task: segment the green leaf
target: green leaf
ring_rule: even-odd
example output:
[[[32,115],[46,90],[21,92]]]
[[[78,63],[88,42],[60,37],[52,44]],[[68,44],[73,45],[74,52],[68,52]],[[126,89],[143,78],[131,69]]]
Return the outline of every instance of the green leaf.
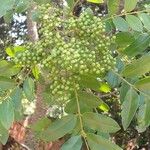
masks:
[[[119,130],[120,130],[120,128],[116,121],[115,121],[111,118],[107,117],[107,116],[96,113],[88,112],[89,113],[84,113],[83,116],[82,120],[83,119],[84,126],[87,126],[94,130],[96,130],[108,133],[113,133]]]
[[[24,117],[23,111],[21,106],[20,110],[14,110],[14,120],[17,121],[21,121],[25,118]]]
[[[116,14],[118,12],[120,3],[120,0],[108,0],[107,4],[108,6],[109,14],[112,15]]]
[[[116,37],[116,41],[118,45],[122,47],[126,47],[130,45],[134,40],[134,37],[131,33],[127,32],[121,32],[117,33]]]
[[[87,0],[87,2],[95,3],[100,4],[98,3],[103,3],[105,1],[103,0]]]
[[[128,77],[134,77],[142,75],[150,71],[150,55],[148,55],[150,54],[146,55],[137,60],[133,61],[134,62],[126,66],[122,73],[123,76]]]
[[[124,69],[125,65],[121,58],[119,57],[117,57],[116,63],[116,67],[119,73]]]
[[[136,112],[139,105],[139,102],[140,98],[136,91],[135,90],[131,88],[127,93],[124,101],[122,105],[121,118],[122,116],[122,123],[125,130],[127,129],[131,122]]]
[[[77,118],[75,115],[70,115],[66,116],[61,119],[59,119],[53,122],[45,131],[41,133],[40,138],[45,141],[54,141],[62,137],[71,131],[72,131],[76,124]]]
[[[133,10],[133,8],[134,10],[137,4],[138,0],[131,0],[133,1],[129,0],[125,0],[125,11],[129,12]]]
[[[145,97],[141,92],[140,95],[140,99],[139,106],[143,105],[145,102]]]
[[[9,137],[9,133],[8,130],[5,129],[1,123],[0,124],[0,141],[4,146],[7,142]]]
[[[137,39],[134,39],[136,40],[124,50],[123,53],[129,56],[130,57],[134,56],[141,53],[149,46],[150,42],[150,38],[149,34],[142,34],[140,35],[139,35]]]
[[[98,106],[98,109],[103,110],[101,111],[107,112],[111,109],[109,107],[106,103],[102,103],[102,104]]]
[[[130,88],[130,87],[126,82],[122,82],[122,84],[119,90],[120,92],[120,99],[121,103],[123,103],[125,99],[125,97],[127,93]]]
[[[148,127],[150,124],[150,98],[146,97],[144,97],[145,104],[140,107],[139,109],[138,118],[139,126],[141,126],[143,128]]]
[[[145,91],[149,90],[150,92],[150,77],[149,77],[142,79],[136,82],[135,85],[137,88],[143,91]]]
[[[60,150],[81,150],[82,145],[82,141],[81,136],[74,136],[72,137],[68,140],[68,141],[63,144]]]
[[[5,15],[7,11],[13,9],[14,3],[15,5],[15,0],[0,0],[0,18]]]
[[[39,69],[37,66],[35,66],[32,68],[32,72],[36,80],[40,79],[39,78],[39,72],[40,74]]]
[[[79,97],[79,101],[83,101],[83,103],[87,103],[85,104],[90,105],[90,108],[94,108],[103,103],[103,101],[101,99],[94,95],[90,93],[84,92],[78,92],[78,97],[79,95],[78,99]]]
[[[32,125],[31,124],[31,129],[36,132],[41,132],[45,130],[51,125],[52,121],[46,117],[43,118],[39,120],[35,123]]]
[[[105,21],[106,28],[105,26],[106,33],[107,32],[112,32],[112,30],[115,30],[115,27],[112,19],[109,19]]]
[[[14,81],[14,80],[4,77],[0,76],[0,90],[6,90],[14,88],[16,85]]]
[[[11,99],[9,99],[5,100],[1,105],[0,103],[0,121],[3,126],[7,129],[9,129],[11,126],[14,120],[14,109],[13,105],[11,101]]]
[[[129,27],[127,22],[121,17],[115,17],[113,20],[113,22],[118,30],[121,31],[125,32],[129,30]]]
[[[21,108],[22,103],[21,105],[21,103],[23,95],[22,96],[22,91],[19,87],[15,87],[17,88],[13,90],[10,96],[11,99],[13,103],[13,105],[15,109],[16,110],[20,110]]]
[[[143,31],[143,27],[142,23],[139,18],[133,15],[127,15],[126,18],[126,20],[131,28],[136,31],[141,32]]]
[[[118,76],[111,71],[109,71],[106,77],[106,79],[109,85],[113,88],[119,85],[120,81]]]
[[[119,87],[121,82],[121,80],[118,75],[116,75],[113,71],[109,71],[106,77],[105,78],[107,82],[112,88],[117,87]],[[116,63],[116,67],[119,73],[124,69],[124,64],[122,60],[118,57]]]
[[[109,133],[104,133],[99,131],[98,130],[97,135],[101,136],[101,137],[106,139],[109,140],[111,138]]]
[[[81,132],[80,122],[79,117],[78,115],[76,124],[74,128],[71,132],[72,137],[73,136],[75,136],[79,135],[80,131]]]
[[[96,77],[89,75],[85,75],[81,76],[81,81],[80,82],[81,86],[82,86],[86,88],[90,88],[94,90],[99,91],[100,83],[97,79]]]
[[[107,93],[111,91],[111,90],[110,86],[106,83],[102,83],[100,86],[100,88],[99,88],[101,92]]]
[[[15,10],[17,13],[21,13],[26,11],[29,7],[31,3],[30,2],[29,0],[19,0],[16,5]]]
[[[93,134],[87,134],[87,139],[89,147],[90,145],[90,150],[123,150],[121,148],[114,144],[110,141],[106,139],[101,137],[101,136]]]
[[[139,133],[146,131],[147,125],[146,127],[144,119],[145,113],[146,105],[144,104],[140,106],[136,117],[137,117],[137,122],[138,126],[136,128]]]
[[[29,77],[24,81],[23,86],[23,90],[25,94],[27,99],[31,101],[33,101],[35,98],[34,94],[35,90],[34,82],[32,78]]]
[[[66,0],[67,3],[70,8],[72,9],[74,5],[74,0]]]
[[[13,64],[13,63],[5,61],[6,60],[2,60],[1,62],[0,60],[0,76],[3,76],[10,77],[14,75],[18,74],[18,72],[22,69],[16,65]]]
[[[103,104],[104,103],[101,99],[90,93],[82,92],[78,92],[79,106],[80,104],[81,113],[88,112],[88,111],[92,111],[92,109],[98,107],[98,106]],[[67,105],[65,109],[66,112],[73,113],[77,113],[77,105],[75,97],[74,99],[71,99],[71,100]]]
[[[150,15],[146,13],[141,13],[137,15],[139,16],[139,17],[142,22],[143,23],[145,28],[149,31],[150,31],[150,25],[149,27],[150,21]]]
[[[10,47],[6,48],[6,52],[10,57],[14,57],[17,52],[20,52],[25,50],[25,47],[23,46],[16,46],[14,47]]]

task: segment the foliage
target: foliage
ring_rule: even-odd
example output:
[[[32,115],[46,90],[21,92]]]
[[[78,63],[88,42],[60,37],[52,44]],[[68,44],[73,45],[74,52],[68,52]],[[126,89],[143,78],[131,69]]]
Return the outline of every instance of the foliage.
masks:
[[[119,1],[107,1],[108,9],[108,14],[104,17],[98,17],[89,9],[84,10],[79,17],[73,16],[71,11],[66,8],[61,8],[55,7],[51,4],[41,5],[43,2],[46,3],[49,1],[38,1],[35,3],[40,4],[37,9],[37,19],[40,26],[40,40],[35,43],[28,43],[21,47],[7,48],[6,53],[11,57],[11,61],[2,60],[0,63],[0,98],[1,100],[0,109],[0,140],[4,145],[7,141],[8,135],[8,131],[12,124],[17,118],[16,112],[21,113],[21,102],[24,97],[32,102],[35,98],[35,82],[39,81],[44,83],[46,87],[43,96],[47,101],[49,105],[56,104],[65,108],[66,117],[63,113],[61,119],[58,118],[53,122],[43,119],[34,126],[38,130],[35,130],[37,137],[46,141],[53,141],[68,134],[70,139],[62,146],[62,150],[72,149],[76,147],[76,150],[80,150],[84,143],[88,149],[95,150],[104,149],[108,150],[112,149],[117,150],[122,149],[111,142],[106,136],[121,129],[116,121],[107,115],[109,110],[108,105],[104,102],[103,97],[106,93],[111,95],[115,90],[119,92],[118,99],[121,110],[122,125],[125,131],[129,127],[133,119],[136,118],[139,132],[143,132],[150,124],[149,108],[150,104],[150,81],[149,77],[150,67],[150,54],[148,49],[150,40],[149,29],[150,18],[149,13],[149,9],[146,8],[142,10],[134,11],[137,4],[137,0],[125,0],[124,9],[120,14],[119,7]],[[8,11],[20,12],[24,11],[31,6],[31,2],[24,0],[8,0],[2,2],[0,16],[6,15]],[[88,0],[89,3],[102,3],[103,1]],[[75,5],[69,4],[71,7]],[[101,95],[101,99],[97,96]]]

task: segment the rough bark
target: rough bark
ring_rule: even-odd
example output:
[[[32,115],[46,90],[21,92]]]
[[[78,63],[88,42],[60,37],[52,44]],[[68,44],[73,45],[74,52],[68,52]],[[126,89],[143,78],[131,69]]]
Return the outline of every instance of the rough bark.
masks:
[[[36,42],[39,38],[38,34],[37,23],[32,20],[32,12],[36,9],[36,5],[34,4],[28,9],[27,16],[27,24],[28,36],[31,42]]]
[[[4,149],[3,148],[2,144],[0,144],[0,150]]]
[[[37,85],[36,94],[36,106],[34,114],[29,117],[29,125],[30,125],[36,122],[36,121],[44,116],[45,116],[46,112],[45,107],[43,103],[41,93],[42,95],[43,86],[38,83]],[[27,15],[27,24],[28,36],[31,42],[35,42],[39,39],[38,34],[37,23],[32,20],[32,11],[36,9],[36,5],[33,4],[31,8],[28,10]],[[26,134],[26,135],[24,143],[29,147],[30,147],[31,150],[36,150],[40,149],[37,147],[39,146],[38,141],[37,142],[35,135],[34,137],[34,133],[30,130],[28,130]]]
[[[28,130],[26,134],[25,141],[24,140],[25,145],[26,145],[32,150],[59,150],[61,146],[64,141],[65,140],[59,140],[55,142],[52,143],[52,142],[48,144],[46,143],[40,142],[42,141],[37,141],[35,135],[34,137],[34,133],[30,130]],[[28,121],[29,123],[29,125],[31,125],[41,118],[45,116],[46,112],[46,108],[47,108],[44,104],[42,98],[42,92],[44,88],[40,83],[37,84],[36,97],[37,95],[36,102],[36,106],[34,114],[31,116],[30,117]],[[37,23],[33,21],[31,16],[34,9],[36,9],[36,6],[34,5],[28,10],[27,19],[27,23],[28,35],[31,42],[35,42],[37,41],[39,37],[38,36]]]
[[[37,96],[36,101],[36,106],[34,114],[29,117],[29,125],[32,125],[33,124],[38,120],[44,116],[45,116],[46,112],[46,107],[43,103],[42,99],[42,95],[41,95],[43,90],[43,86],[38,83],[37,85],[36,96]],[[40,150],[39,147],[39,140],[38,142],[32,130],[27,130],[24,143],[32,150]]]

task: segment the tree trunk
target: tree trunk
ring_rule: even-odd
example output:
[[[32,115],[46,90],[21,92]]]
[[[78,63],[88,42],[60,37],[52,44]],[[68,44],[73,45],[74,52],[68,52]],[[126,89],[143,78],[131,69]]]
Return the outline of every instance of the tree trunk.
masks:
[[[46,112],[46,110],[42,100],[42,96],[41,95],[44,87],[38,83],[37,85],[36,94],[36,106],[34,114],[30,116],[28,121],[29,123],[29,125],[31,125],[36,122],[36,121],[44,116],[45,116]],[[32,20],[32,11],[36,9],[36,5],[33,4],[31,8],[28,10],[27,15],[27,24],[28,36],[30,40],[30,41],[34,43],[35,42],[39,39],[38,34],[37,23]],[[32,150],[37,150],[39,149],[39,145],[37,139],[36,141],[36,137],[35,137],[33,132],[30,130],[28,130],[26,134],[25,141],[24,140],[25,145],[26,145]]]
[[[52,142],[48,144],[44,143],[40,141],[37,141],[35,135],[34,137],[34,133],[30,130],[28,130],[27,134],[26,132],[25,142],[24,140],[25,145],[26,145],[32,150],[59,150],[61,146],[64,141],[63,139],[52,143]],[[31,125],[41,118],[45,116],[47,108],[44,104],[42,98],[42,94],[44,87],[39,83],[37,84],[36,95],[37,95],[36,102],[36,106],[34,114],[29,117],[29,125]],[[31,15],[32,17],[32,11],[36,9],[36,6],[34,5],[28,10],[27,19],[27,24],[28,34],[30,41],[34,43],[35,42],[39,39],[38,34],[37,26],[36,22],[33,21]]]
[[[32,12],[36,9],[36,5],[34,4],[28,9],[27,16],[27,28],[29,40],[32,42],[34,42],[38,41],[39,37],[38,34],[37,23],[32,20]]]
[[[31,125],[35,123],[36,121],[45,116],[46,112],[46,106],[44,106],[42,99],[42,95],[41,95],[43,90],[43,86],[38,83],[37,85],[36,94],[37,98],[36,99],[36,106],[34,114],[32,114],[29,118],[29,125]],[[26,145],[32,150],[40,150],[39,147],[39,140],[38,142],[32,130],[27,130],[27,132],[25,138],[25,142],[24,140],[25,145]]]

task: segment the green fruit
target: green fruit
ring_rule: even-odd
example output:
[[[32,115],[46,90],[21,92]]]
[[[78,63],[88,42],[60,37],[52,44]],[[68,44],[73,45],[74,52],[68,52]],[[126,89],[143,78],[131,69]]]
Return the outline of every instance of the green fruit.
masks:
[[[52,7],[49,5],[43,5],[39,7],[41,13],[39,17],[41,22],[40,35],[40,40],[35,43],[30,43],[25,46],[27,50],[22,52],[18,54],[14,60],[14,62],[27,67],[32,67],[36,65],[40,66],[50,81],[47,81],[51,84],[49,89],[52,95],[59,101],[66,101],[70,99],[71,94],[75,89],[80,90],[80,79],[81,75],[85,75],[96,74],[99,76],[103,76],[110,69],[114,67],[115,63],[115,59],[111,56],[111,52],[109,48],[115,39],[115,36],[112,36],[105,34],[105,26],[101,20],[101,19],[86,12],[82,13],[80,17],[76,18],[68,15],[64,20],[62,16],[63,11],[60,9]],[[53,15],[49,15],[49,12],[53,12]]]

